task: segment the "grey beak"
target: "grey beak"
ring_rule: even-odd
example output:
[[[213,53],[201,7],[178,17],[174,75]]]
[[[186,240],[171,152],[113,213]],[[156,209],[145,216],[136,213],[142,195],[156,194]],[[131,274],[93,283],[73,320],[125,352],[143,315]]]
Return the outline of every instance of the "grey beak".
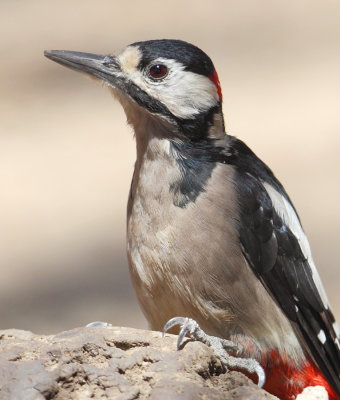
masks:
[[[120,71],[119,63],[115,57],[99,55],[87,53],[61,50],[47,50],[43,52],[46,57],[60,64],[75,70],[86,73],[95,77],[101,79],[114,86],[117,79],[117,75]]]

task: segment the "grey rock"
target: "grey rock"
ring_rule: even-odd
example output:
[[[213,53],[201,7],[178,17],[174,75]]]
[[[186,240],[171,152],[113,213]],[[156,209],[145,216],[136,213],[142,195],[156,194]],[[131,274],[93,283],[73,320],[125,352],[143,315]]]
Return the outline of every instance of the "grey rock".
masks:
[[[176,350],[176,336],[167,335],[163,338],[160,332],[114,327],[93,327],[89,328],[79,328],[49,336],[37,335],[27,331],[13,330],[0,331],[0,400],[38,400],[43,399],[58,400],[106,399],[129,400],[137,399],[164,400],[192,400],[196,399],[223,400],[258,400],[275,398],[257,387],[245,376],[238,372],[224,372],[223,368],[210,349],[201,343],[189,340],[180,352]]]

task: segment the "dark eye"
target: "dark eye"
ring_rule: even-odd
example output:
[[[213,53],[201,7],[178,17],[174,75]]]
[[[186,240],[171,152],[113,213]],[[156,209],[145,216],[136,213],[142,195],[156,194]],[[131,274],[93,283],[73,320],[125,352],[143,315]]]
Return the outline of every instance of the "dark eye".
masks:
[[[168,72],[168,70],[166,66],[161,64],[156,64],[152,66],[151,66],[149,70],[149,75],[154,79],[158,79],[162,78],[166,76]]]

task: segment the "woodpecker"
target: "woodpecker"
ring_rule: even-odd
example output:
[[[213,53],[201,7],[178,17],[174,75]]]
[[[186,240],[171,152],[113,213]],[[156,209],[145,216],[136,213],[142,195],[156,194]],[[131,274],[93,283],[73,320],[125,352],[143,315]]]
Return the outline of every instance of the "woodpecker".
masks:
[[[284,188],[271,171],[242,141],[226,133],[222,109],[222,94],[219,79],[211,59],[201,49],[184,41],[163,39],[132,43],[117,56],[53,50],[44,52],[47,57],[63,65],[104,81],[124,108],[129,123],[135,131],[137,155],[127,208],[127,251],[131,277],[141,308],[153,330],[162,330],[179,323],[183,325],[180,340],[186,332],[202,338],[203,333],[219,338],[236,353],[257,360],[264,370],[266,377],[265,389],[284,400],[294,399],[306,386],[325,386],[331,400],[340,399],[340,347],[338,329],[312,256],[309,244],[296,211]]]

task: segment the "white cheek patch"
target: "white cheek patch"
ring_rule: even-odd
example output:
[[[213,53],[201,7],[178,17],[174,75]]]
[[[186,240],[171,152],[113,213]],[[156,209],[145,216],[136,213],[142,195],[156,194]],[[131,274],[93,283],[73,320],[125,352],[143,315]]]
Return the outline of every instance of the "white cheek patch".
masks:
[[[166,65],[169,71],[167,76],[161,80],[153,80],[147,76],[147,71],[140,71],[137,67],[142,57],[142,55],[138,47],[127,47],[125,51],[118,57],[123,73],[136,85],[148,94],[150,97],[159,101],[167,107],[170,112],[178,118],[189,119],[200,113],[208,110],[219,102],[219,98],[216,87],[210,79],[202,75],[187,71],[182,64],[174,60],[159,58],[153,62],[156,64],[162,64]]]
[[[306,258],[311,268],[312,272],[312,276],[317,289],[324,305],[326,309],[330,308],[328,299],[312,257],[310,246],[306,236],[302,228],[298,218],[293,208],[286,198],[284,197],[269,184],[263,181],[263,184],[271,199],[273,205],[276,211],[297,239],[303,254]]]
[[[162,61],[169,69],[169,75],[161,82],[148,84],[146,90],[148,94],[165,104],[171,113],[177,117],[185,119],[189,119],[202,112],[206,111],[218,103],[219,99],[216,87],[210,79],[202,75],[185,70],[183,65],[173,60],[159,60],[160,64]]]

